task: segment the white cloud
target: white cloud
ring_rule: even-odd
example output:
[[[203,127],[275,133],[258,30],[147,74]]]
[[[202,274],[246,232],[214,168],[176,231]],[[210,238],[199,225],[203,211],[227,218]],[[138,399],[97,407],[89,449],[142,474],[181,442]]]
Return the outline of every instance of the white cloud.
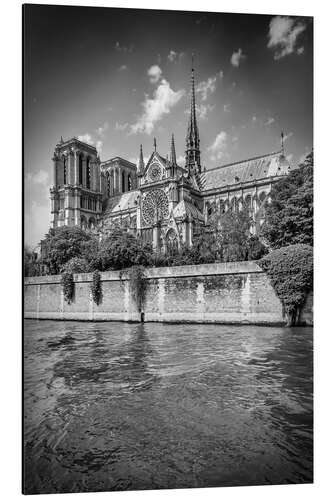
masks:
[[[127,122],[123,124],[121,124],[117,122],[116,122],[115,126],[115,130],[118,131],[123,131],[127,129],[129,125]]]
[[[181,166],[185,164],[185,156],[183,155],[179,155],[177,158],[177,164]]]
[[[171,49],[167,57],[170,62],[178,62],[185,56],[185,52],[177,52]]]
[[[128,65],[123,64],[125,65],[121,65],[118,70],[120,72],[126,71],[128,67],[126,66]]]
[[[273,117],[269,117],[265,123],[266,126],[269,126],[275,122],[275,119]]]
[[[160,80],[162,73],[162,72],[161,68],[157,65],[153,65],[148,69],[147,74],[149,77],[150,82],[154,84],[158,82]]]
[[[233,53],[230,60],[231,64],[235,67],[239,67],[241,60],[245,59],[247,57],[242,53],[242,49],[240,48],[239,47],[238,51]]]
[[[37,173],[33,174],[31,173],[27,173],[26,178],[26,179],[29,183],[42,185],[44,186],[48,186],[49,182],[49,174],[47,171],[40,169]]]
[[[256,115],[252,116],[252,122],[256,122],[257,121],[257,117],[255,116]]]
[[[275,16],[270,21],[268,37],[269,39],[267,47],[274,49],[274,59],[278,60],[289,54],[294,52],[298,36],[306,29],[305,23],[297,20],[297,19],[285,16]],[[303,53],[305,47],[300,47],[297,51],[298,54]]]
[[[98,152],[99,156],[101,154],[103,145],[103,141],[99,140],[97,140],[96,143],[96,148]]]
[[[208,148],[208,150],[211,154],[210,158],[212,161],[219,160],[226,156],[227,140],[227,134],[225,131],[221,131],[216,137],[213,143]]]
[[[134,48],[134,46],[135,45],[131,44],[128,46],[123,46],[117,41],[115,45],[115,49],[119,52],[129,52],[129,53],[133,52]]]
[[[24,225],[25,229],[25,241],[30,247],[34,248],[40,241],[48,231],[51,221],[50,206],[50,202],[43,204],[39,204],[34,201],[32,201],[25,209]]]
[[[91,135],[92,134],[86,133],[82,135],[77,136],[79,137],[77,138],[82,142],[89,144],[94,145],[94,141]]]
[[[291,133],[286,133],[288,134],[284,135],[284,142],[286,142],[289,138],[293,136],[293,132],[289,132]]]
[[[154,128],[156,122],[160,121],[165,114],[169,114],[171,109],[174,107],[185,94],[185,90],[174,91],[170,86],[169,82],[164,79],[162,79],[155,91],[152,98],[146,95],[143,104],[142,102],[143,111],[141,116],[140,116],[135,124],[131,125],[131,133],[136,133],[140,132],[142,133],[151,134]]]
[[[215,107],[215,105],[206,104],[208,105],[206,105],[202,103],[198,105],[197,104],[196,109],[199,119],[206,119],[207,117],[208,112],[212,111]]]
[[[230,104],[225,104],[223,107],[224,112],[229,112],[230,110]]]
[[[221,70],[215,75],[211,77],[210,77],[206,80],[199,83],[196,90],[200,95],[200,96],[203,101],[207,100],[208,95],[214,93],[216,89],[217,79],[218,77],[221,78],[223,77],[223,71]]]
[[[105,123],[101,126],[97,128],[96,133],[101,137],[103,137],[106,130],[108,130],[109,126],[109,123],[107,122],[103,122]]]

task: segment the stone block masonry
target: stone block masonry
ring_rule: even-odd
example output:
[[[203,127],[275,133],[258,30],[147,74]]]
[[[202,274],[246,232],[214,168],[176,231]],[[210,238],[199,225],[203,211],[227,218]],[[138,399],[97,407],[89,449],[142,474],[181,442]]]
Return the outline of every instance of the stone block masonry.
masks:
[[[73,302],[69,304],[64,300],[61,281],[61,276],[50,276],[26,278],[24,284],[24,318],[105,321],[143,321],[204,323],[257,324],[285,324],[285,319],[282,305],[270,283],[268,277],[255,262],[235,262],[171,267],[165,268],[150,268],[146,270],[147,286],[142,312],[139,310],[132,296],[130,281],[115,271],[101,273],[103,296],[101,303],[97,306],[93,300],[90,289],[92,280],[92,273],[74,275],[75,291]],[[311,292],[308,297],[300,318],[300,324],[312,324],[312,305],[313,297]]]

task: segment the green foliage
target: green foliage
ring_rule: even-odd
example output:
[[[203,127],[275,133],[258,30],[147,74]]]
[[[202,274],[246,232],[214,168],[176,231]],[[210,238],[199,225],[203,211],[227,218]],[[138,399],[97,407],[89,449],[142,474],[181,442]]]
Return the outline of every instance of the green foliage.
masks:
[[[61,281],[63,288],[64,298],[69,305],[72,301],[74,296],[75,286],[73,277],[73,273],[69,272],[64,272],[61,277]]]
[[[146,244],[145,245],[141,239],[126,231],[118,228],[115,228],[108,237],[101,241],[99,250],[95,257],[91,262],[91,266],[101,271],[110,270],[117,270],[127,268],[134,266],[146,266],[151,264],[152,258],[152,250],[151,245]]]
[[[121,272],[121,278],[125,278],[129,280],[130,293],[133,299],[136,304],[139,312],[143,308],[146,292],[147,284],[147,280],[145,274],[145,269],[142,265],[137,265],[133,266],[125,271]]]
[[[100,272],[96,269],[93,273],[93,280],[91,286],[91,291],[94,302],[98,305],[101,303],[102,299],[102,285]]]
[[[70,260],[76,257],[85,257],[84,252],[85,244],[94,238],[91,234],[76,226],[72,227],[63,226],[55,229],[51,229],[43,242],[43,264],[47,267],[49,274],[58,274],[63,266]]]
[[[271,193],[271,203],[267,206],[265,222],[262,229],[262,235],[269,243],[272,248],[279,248],[285,246],[299,243],[313,245],[313,151],[306,158],[303,164],[283,178],[273,186]]]
[[[85,273],[89,271],[89,267],[88,263],[85,258],[78,257],[74,257],[68,261],[63,265],[61,269],[61,273],[67,272],[70,273]]]
[[[288,324],[292,325],[296,323],[307,296],[313,285],[313,248],[308,245],[299,244],[287,246],[273,251],[264,257],[259,261],[259,265],[268,275],[272,285],[283,305],[288,318]]]
[[[43,269],[40,262],[37,260],[37,256],[36,255],[31,249],[26,246],[24,248],[24,276],[27,277],[39,276],[43,274]]]

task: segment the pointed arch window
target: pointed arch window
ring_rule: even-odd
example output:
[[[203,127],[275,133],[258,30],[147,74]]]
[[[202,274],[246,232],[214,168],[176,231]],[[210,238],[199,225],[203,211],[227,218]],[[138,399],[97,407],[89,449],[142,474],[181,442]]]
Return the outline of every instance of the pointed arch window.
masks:
[[[122,171],[122,188],[121,190],[124,194],[125,190],[125,173],[126,172]]]
[[[87,157],[86,162],[86,186],[89,190],[90,189],[91,179],[91,174],[90,159],[91,158]]]
[[[130,174],[128,174],[128,191],[131,191],[132,189],[132,179]]]
[[[79,157],[79,185],[82,185],[83,183],[83,161],[82,154],[80,154]]]
[[[64,155],[63,159],[63,163],[64,167],[63,169],[64,177],[64,185],[67,184],[67,159]]]

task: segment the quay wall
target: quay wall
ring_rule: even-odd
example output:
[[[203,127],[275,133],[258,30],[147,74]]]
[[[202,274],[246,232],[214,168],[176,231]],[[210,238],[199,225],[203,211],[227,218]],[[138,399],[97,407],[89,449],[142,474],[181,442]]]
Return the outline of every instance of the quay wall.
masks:
[[[270,283],[268,277],[255,262],[236,262],[182,266],[163,268],[151,268],[146,270],[147,283],[144,304],[140,312],[131,292],[131,284],[124,274],[115,271],[101,273],[103,298],[99,306],[94,303],[91,292],[92,273],[74,274],[75,294],[72,303],[68,305],[64,298],[60,276],[49,276],[25,278],[24,285],[24,317],[38,319],[109,321],[141,321],[207,323],[262,324],[286,324],[282,305]],[[312,310],[313,294],[310,293],[300,316],[300,324],[312,324]]]

